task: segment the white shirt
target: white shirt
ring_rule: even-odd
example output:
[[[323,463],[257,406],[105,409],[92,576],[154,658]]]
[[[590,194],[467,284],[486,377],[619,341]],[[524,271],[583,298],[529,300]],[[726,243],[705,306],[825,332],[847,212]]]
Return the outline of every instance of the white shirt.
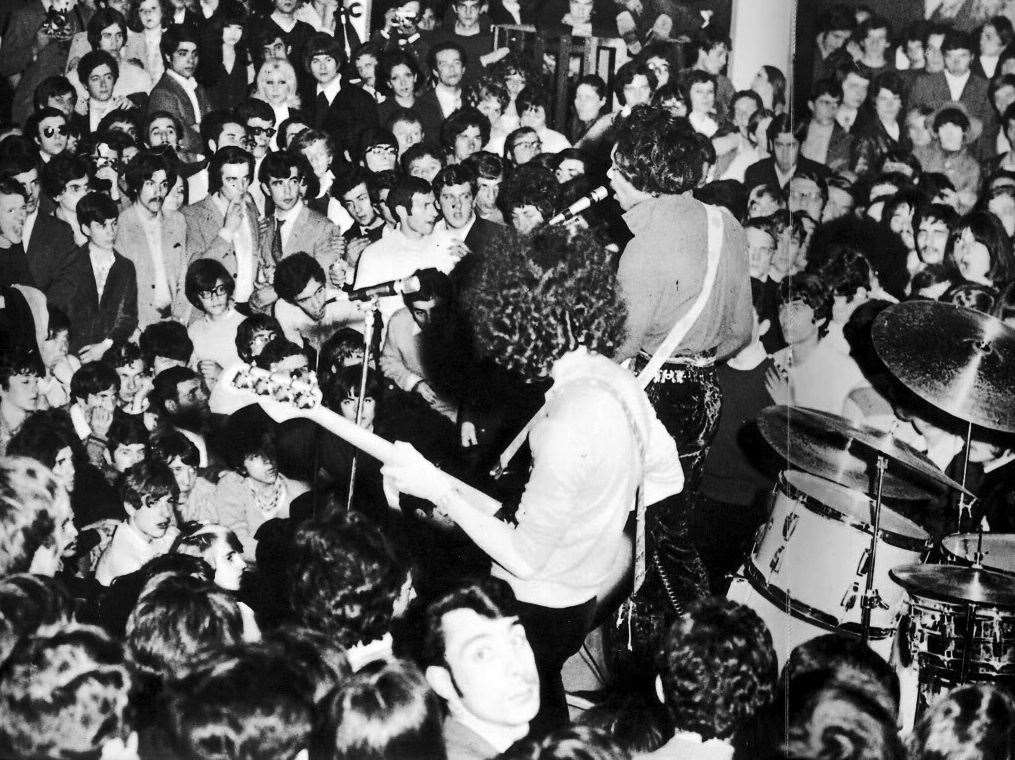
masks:
[[[277,12],[272,13],[270,17],[284,32],[289,33],[295,27],[297,20],[295,17],[291,19],[282,15],[276,11]]]
[[[979,58],[980,62],[985,74],[988,79],[993,78],[999,59],[999,55],[990,56],[980,55]]]
[[[146,239],[153,264],[155,284],[154,301],[156,308],[161,309],[170,306],[172,301],[172,296],[167,273],[162,242],[162,214],[152,219],[147,216],[147,212],[136,209],[135,211]]]
[[[511,538],[515,550],[539,569],[531,578],[520,579],[495,563],[490,574],[508,581],[520,601],[556,608],[578,605],[593,597],[614,568],[628,514],[636,505],[636,490],[643,486],[646,506],[683,489],[683,474],[672,437],[666,431],[633,374],[605,357],[578,348],[555,361],[551,373],[555,383],[546,395],[547,401],[528,437],[534,462],[517,513],[517,525]],[[639,441],[644,441],[644,458]]]
[[[356,289],[411,276],[416,270],[433,267],[446,274],[453,269],[458,259],[448,253],[446,247],[442,249],[437,238],[432,234],[422,239],[411,239],[400,230],[394,230],[364,249],[357,266],[355,281]],[[404,303],[401,296],[395,295],[379,299],[380,313],[384,324]]]
[[[38,217],[38,206],[35,211],[27,216],[24,223],[22,234],[22,239],[23,247],[26,253],[28,252],[29,242],[35,224]]]
[[[282,220],[281,233],[281,239],[283,247],[287,243],[295,225],[295,221],[306,204],[299,200],[291,209],[283,212],[276,208],[272,222],[273,229],[279,220]],[[274,234],[274,228],[271,233]]]
[[[350,301],[344,291],[336,290],[326,286],[327,302],[322,319],[318,321],[313,320],[298,306],[283,299],[276,301],[274,309],[274,316],[281,326],[286,339],[298,345],[309,345],[316,348],[339,329],[343,327],[351,327],[361,332],[364,328],[364,315],[358,303]]]
[[[115,259],[113,250],[105,251],[97,248],[89,243],[89,256],[92,269],[95,280],[98,297],[101,298],[108,275]]]
[[[450,227],[445,219],[439,220],[435,225],[433,235],[436,240],[439,247],[446,250],[447,247],[457,242],[464,243],[476,221],[477,216],[474,212],[469,221],[462,227],[457,229]]]
[[[200,361],[209,360],[217,362],[223,368],[229,367],[241,361],[235,343],[237,329],[245,317],[235,310],[231,310],[219,321],[213,321],[204,314],[188,327],[188,334],[194,346],[191,363],[195,368]]]
[[[166,69],[166,73],[176,80],[183,88],[190,100],[195,114],[195,125],[201,124],[201,109],[196,95],[197,81],[192,77],[185,79],[171,69]]]
[[[134,527],[130,523],[125,521],[118,526],[109,544],[98,560],[95,573],[95,579],[104,586],[108,586],[118,577],[132,573],[144,566],[148,561],[168,552],[179,532],[175,527],[170,526],[164,536],[154,541],[150,541]]]
[[[460,88],[456,91],[451,91],[439,84],[434,88],[434,92],[439,103],[445,118],[462,106],[462,92]]]
[[[544,125],[541,129],[536,130],[541,142],[542,152],[549,153],[557,153],[571,147],[571,143],[563,134]]]
[[[254,242],[256,238],[250,217],[245,211],[242,222],[238,230],[229,238],[232,242],[237,264],[235,283],[234,300],[238,303],[244,303],[248,301],[253,291],[255,272],[255,247]],[[227,202],[217,193],[211,196],[216,209],[221,213],[224,219],[227,209]]]
[[[963,91],[972,73],[967,71],[965,75],[961,77],[955,77],[945,69],[944,73],[952,101],[959,101]]]
[[[324,85],[318,83],[316,91],[318,95],[323,93],[328,101],[329,105],[333,102],[339,91],[342,84],[340,75],[336,75],[336,77]]]

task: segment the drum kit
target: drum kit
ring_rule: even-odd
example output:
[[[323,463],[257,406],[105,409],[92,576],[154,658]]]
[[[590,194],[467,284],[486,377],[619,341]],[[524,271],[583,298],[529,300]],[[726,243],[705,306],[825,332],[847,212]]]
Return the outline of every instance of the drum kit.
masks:
[[[945,536],[939,548],[945,564],[925,564],[933,548],[929,534],[885,504],[885,499],[918,503],[950,490],[959,495],[960,515],[976,498],[965,488],[973,426],[1015,434],[1015,330],[994,318],[970,309],[927,300],[896,304],[880,314],[873,327],[874,349],[893,376],[918,397],[964,423],[965,449],[962,483],[949,478],[922,453],[887,432],[820,411],[788,406],[768,407],[757,419],[762,436],[788,463],[772,493],[770,518],[759,528],[752,548],[728,595],[754,608],[769,626],[781,660],[797,645],[821,633],[837,632],[862,638],[874,650],[918,669],[913,705],[918,713],[939,694],[958,684],[986,680],[1015,688],[1015,534],[985,534],[981,531]]]

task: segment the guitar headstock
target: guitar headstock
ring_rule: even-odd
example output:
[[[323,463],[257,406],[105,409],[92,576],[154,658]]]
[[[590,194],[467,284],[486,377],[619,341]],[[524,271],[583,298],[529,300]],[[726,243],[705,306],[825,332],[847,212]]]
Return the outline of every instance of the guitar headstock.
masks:
[[[242,403],[257,403],[277,422],[307,416],[308,412],[321,407],[322,395],[315,374],[311,372],[307,377],[293,377],[287,372],[271,372],[252,365],[240,365],[234,372],[222,375],[217,382],[224,383],[229,396]]]

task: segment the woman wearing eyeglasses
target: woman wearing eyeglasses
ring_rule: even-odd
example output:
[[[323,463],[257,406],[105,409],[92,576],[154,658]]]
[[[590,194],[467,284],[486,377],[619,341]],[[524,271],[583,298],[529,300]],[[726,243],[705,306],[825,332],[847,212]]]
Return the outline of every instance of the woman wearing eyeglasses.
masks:
[[[244,317],[234,308],[233,297],[235,282],[223,264],[212,259],[198,259],[189,266],[185,279],[184,288],[187,299],[203,315],[188,327],[188,333],[194,346],[191,362],[201,374],[209,388],[213,387],[223,368],[231,366],[240,362],[235,340],[238,328]]]

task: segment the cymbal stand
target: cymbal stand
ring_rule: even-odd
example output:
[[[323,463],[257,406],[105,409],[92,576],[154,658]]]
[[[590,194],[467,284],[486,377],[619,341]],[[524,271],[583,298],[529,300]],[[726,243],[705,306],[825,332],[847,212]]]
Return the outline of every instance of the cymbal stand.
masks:
[[[875,608],[887,609],[879,594],[878,590],[874,588],[874,583],[882,506],[882,494],[884,477],[887,466],[887,457],[878,453],[875,465],[875,496],[872,524],[873,529],[868,561],[867,565],[865,590],[861,602],[861,633],[864,643],[868,642],[870,635],[871,611]]]
[[[966,487],[968,468],[970,456],[972,427],[972,422],[967,422],[963,451],[963,460],[961,482],[963,489]],[[960,492],[959,496],[958,511],[958,522],[956,530],[960,532],[963,530],[962,523],[963,516],[967,513],[971,516],[971,510],[972,502],[967,502],[967,498],[964,492]],[[978,546],[978,553],[983,546]],[[978,561],[983,558],[974,558]],[[979,543],[982,545],[982,537]]]
[[[363,409],[368,377],[369,361],[374,339],[374,333],[377,328],[379,300],[376,295],[364,304],[366,312],[364,319],[364,350],[358,397],[357,401],[355,421],[358,426],[362,424]],[[347,494],[346,508],[348,512],[352,509],[358,461],[358,449],[353,448],[353,457],[350,468],[350,477]]]

